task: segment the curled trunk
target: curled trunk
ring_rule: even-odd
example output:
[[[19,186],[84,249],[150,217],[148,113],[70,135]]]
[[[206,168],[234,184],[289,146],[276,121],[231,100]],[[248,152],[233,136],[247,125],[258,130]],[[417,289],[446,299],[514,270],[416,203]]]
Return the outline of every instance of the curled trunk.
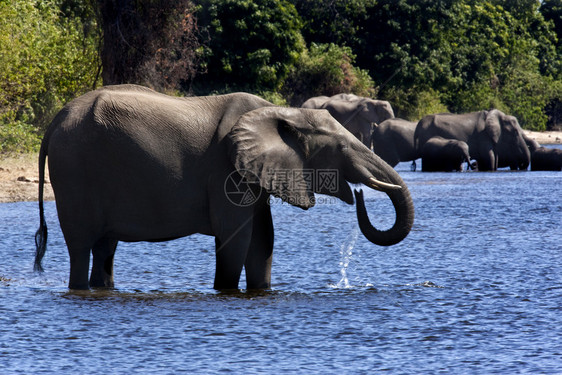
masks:
[[[364,202],[363,194],[362,190],[355,190],[355,194],[357,209],[357,214],[359,226],[364,236],[372,243],[382,246],[390,246],[396,244],[404,239],[410,231],[414,221],[414,208],[412,199],[407,187],[401,180],[400,183],[400,189],[384,189],[384,192],[388,195],[392,202],[396,213],[396,220],[393,226],[387,230],[379,230],[372,225],[368,217]]]

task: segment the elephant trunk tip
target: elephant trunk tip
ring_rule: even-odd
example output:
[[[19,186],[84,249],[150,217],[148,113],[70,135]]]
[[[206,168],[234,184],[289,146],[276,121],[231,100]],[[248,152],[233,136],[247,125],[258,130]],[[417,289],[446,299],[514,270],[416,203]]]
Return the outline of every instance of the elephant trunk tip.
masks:
[[[413,225],[414,219],[414,208],[412,199],[406,186],[402,186],[400,190],[393,190],[385,191],[390,198],[396,211],[396,220],[393,226],[387,230],[379,230],[372,225],[368,217],[364,201],[363,190],[354,190],[356,201],[358,222],[362,233],[370,242],[380,246],[389,246],[394,245],[402,241],[409,233]]]

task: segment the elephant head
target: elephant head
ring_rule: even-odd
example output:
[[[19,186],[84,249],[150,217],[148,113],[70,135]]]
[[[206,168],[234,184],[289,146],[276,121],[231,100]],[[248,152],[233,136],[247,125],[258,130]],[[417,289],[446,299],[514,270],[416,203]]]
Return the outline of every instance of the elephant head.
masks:
[[[507,115],[497,109],[493,109],[487,113],[485,123],[486,130],[496,145],[496,150],[498,161],[498,167],[509,167],[513,170],[526,170],[530,163],[530,152],[525,139],[523,131],[517,120],[514,116]]]
[[[392,107],[388,101],[370,99],[366,98],[359,101],[364,109],[365,117],[369,119],[373,123],[380,123],[388,119],[394,118],[394,113]]]
[[[369,149],[371,145],[371,139],[374,123],[379,123],[394,116],[392,108],[387,101],[375,100],[368,98],[360,98],[356,100],[331,99],[323,103],[320,108],[327,109],[332,116],[348,130],[366,145]]]
[[[293,205],[306,209],[315,205],[314,193],[321,193],[337,197],[347,203],[352,204],[354,200],[348,183],[363,183],[371,188],[385,192],[393,202],[396,212],[396,224],[387,231],[379,231],[370,224],[364,204],[362,192],[356,190],[358,220],[361,230],[368,240],[379,245],[391,245],[403,240],[410,231],[414,218],[414,210],[412,200],[407,187],[396,171],[372,152],[324,110],[267,107],[253,110],[240,118],[229,134],[230,157],[236,169],[243,175],[256,176],[255,182],[271,194]]]
[[[531,158],[535,151],[541,147],[541,146],[536,140],[532,139],[529,137],[524,133],[523,134],[523,138],[531,154]]]

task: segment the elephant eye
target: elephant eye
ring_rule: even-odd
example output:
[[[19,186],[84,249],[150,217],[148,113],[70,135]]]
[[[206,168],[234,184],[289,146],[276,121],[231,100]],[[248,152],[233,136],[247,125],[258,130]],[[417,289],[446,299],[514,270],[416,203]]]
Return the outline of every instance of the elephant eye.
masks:
[[[349,147],[350,146],[346,143],[339,143],[338,146],[339,151],[344,152],[345,150],[346,152]]]

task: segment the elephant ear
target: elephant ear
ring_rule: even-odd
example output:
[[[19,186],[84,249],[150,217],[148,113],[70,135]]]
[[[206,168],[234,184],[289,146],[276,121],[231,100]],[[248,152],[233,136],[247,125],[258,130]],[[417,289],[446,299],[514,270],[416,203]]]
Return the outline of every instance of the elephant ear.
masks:
[[[237,171],[250,182],[258,183],[271,194],[290,204],[306,209],[315,205],[314,192],[312,188],[312,175],[305,168],[305,163],[309,155],[308,141],[314,128],[306,119],[306,111],[294,108],[272,107],[264,107],[249,112],[242,116],[233,127],[227,137],[229,144],[229,155]]]
[[[493,109],[486,114],[485,127],[486,131],[496,145],[498,143],[501,134],[501,130],[500,117],[501,113],[498,109]]]

